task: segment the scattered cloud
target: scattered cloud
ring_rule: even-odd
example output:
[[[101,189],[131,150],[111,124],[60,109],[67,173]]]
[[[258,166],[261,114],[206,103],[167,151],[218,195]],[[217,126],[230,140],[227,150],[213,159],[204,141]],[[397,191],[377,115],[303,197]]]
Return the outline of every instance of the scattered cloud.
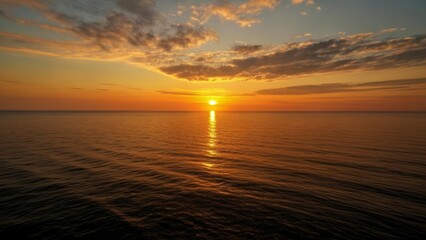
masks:
[[[211,4],[204,5],[198,6],[193,6],[191,10],[191,18],[198,22],[204,23],[208,21],[211,17],[216,16],[224,20],[232,21],[243,27],[249,27],[261,20],[255,17],[265,9],[272,9],[279,4],[280,0],[249,0],[238,4],[233,2],[229,0],[216,0]]]
[[[380,39],[375,38],[376,34],[370,33],[365,33],[318,41],[309,41],[298,43],[291,43],[275,48],[273,52],[268,51],[256,53],[256,55],[243,58],[234,58],[218,66],[186,62],[181,64],[163,66],[159,68],[164,72],[182,79],[211,81],[229,79],[240,79],[263,80],[281,79],[291,76],[325,73],[346,70],[373,70],[426,65],[426,35],[407,37]]]
[[[97,48],[102,51],[142,52],[159,50],[164,51],[181,50],[199,46],[209,41],[217,40],[219,38],[214,31],[201,26],[185,23],[178,23],[168,24],[163,22],[162,15],[156,11],[156,5],[154,0],[114,0],[108,3],[113,4],[110,8],[103,11],[95,11],[90,3],[84,3],[75,1],[63,2],[54,2],[38,0],[19,0],[15,1],[7,0],[1,0],[0,4],[9,8],[23,5],[34,9],[40,12],[48,19],[60,24],[60,26],[51,24],[47,24],[25,19],[21,19],[11,14],[13,11],[6,12],[3,8],[0,15],[18,23],[39,27],[58,32],[66,33],[80,39],[80,44],[85,43],[86,48]],[[90,18],[81,14],[71,14],[76,12],[83,12],[92,13]],[[60,11],[61,8],[72,9],[66,14]]]
[[[282,88],[268,89],[257,91],[256,94],[261,95],[305,95],[314,94],[337,93],[352,92],[369,91],[386,90],[405,89],[409,90],[412,85],[422,84],[426,84],[426,78],[420,78],[418,79],[407,79],[393,80],[372,82],[355,84],[335,83],[312,85],[291,86]]]
[[[214,16],[237,23],[242,26],[248,26],[258,21],[259,14],[266,9],[272,9],[279,4],[280,0],[250,0],[244,1],[216,0],[206,5],[192,6],[190,15],[194,20],[183,23],[169,23],[157,9],[155,0],[111,0],[107,2],[99,0],[87,1],[4,0],[0,0],[1,8],[0,15],[20,24],[30,25],[56,32],[64,33],[64,38],[47,38],[0,31],[0,50],[60,57],[125,61],[183,79],[194,81],[212,81],[238,79],[268,81],[288,78],[288,77],[327,73],[339,71],[385,69],[426,65],[426,34],[408,37],[394,37],[383,39],[383,34],[405,30],[400,28],[389,28],[376,33],[366,33],[351,35],[342,32],[330,39],[313,40],[309,32],[295,37],[300,41],[269,46],[242,43],[232,46],[229,50],[193,52],[183,51],[220,39],[216,32],[202,24]],[[18,6],[26,6],[43,14],[48,21],[41,21],[22,19],[15,15],[13,9]],[[314,1],[293,0],[293,4],[315,5]],[[103,5],[100,10],[96,4]]]

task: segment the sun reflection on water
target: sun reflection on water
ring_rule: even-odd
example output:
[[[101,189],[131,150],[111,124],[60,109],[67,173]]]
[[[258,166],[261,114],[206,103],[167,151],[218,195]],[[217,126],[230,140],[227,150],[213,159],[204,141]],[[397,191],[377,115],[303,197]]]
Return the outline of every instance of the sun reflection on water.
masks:
[[[210,111],[209,123],[208,132],[209,137],[208,146],[207,153],[208,151],[208,156],[214,156],[217,154],[216,147],[216,136],[217,138],[216,131],[216,115],[215,111]]]

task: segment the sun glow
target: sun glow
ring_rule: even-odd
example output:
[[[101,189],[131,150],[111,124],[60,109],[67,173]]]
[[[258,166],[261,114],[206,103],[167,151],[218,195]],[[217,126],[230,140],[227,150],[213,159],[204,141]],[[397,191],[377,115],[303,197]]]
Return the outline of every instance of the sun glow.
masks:
[[[209,100],[209,102],[208,102],[210,106],[214,106],[217,105],[217,101],[212,99],[213,100]]]

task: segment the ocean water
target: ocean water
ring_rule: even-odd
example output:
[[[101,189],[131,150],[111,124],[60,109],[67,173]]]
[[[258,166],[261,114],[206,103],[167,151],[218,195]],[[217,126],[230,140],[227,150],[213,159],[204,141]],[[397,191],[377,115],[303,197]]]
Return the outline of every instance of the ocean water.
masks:
[[[426,239],[426,113],[292,113],[168,112],[0,112],[0,239],[278,239]]]

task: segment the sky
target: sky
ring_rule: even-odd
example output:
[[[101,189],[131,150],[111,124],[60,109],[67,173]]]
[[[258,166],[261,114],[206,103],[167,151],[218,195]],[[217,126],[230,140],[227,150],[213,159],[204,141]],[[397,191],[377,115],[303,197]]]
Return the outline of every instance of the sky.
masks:
[[[158,111],[202,111],[212,109],[207,102],[212,99],[219,101],[214,110],[231,111],[426,111],[426,13],[426,1],[422,0],[177,0],[0,0],[0,110],[135,110]]]

